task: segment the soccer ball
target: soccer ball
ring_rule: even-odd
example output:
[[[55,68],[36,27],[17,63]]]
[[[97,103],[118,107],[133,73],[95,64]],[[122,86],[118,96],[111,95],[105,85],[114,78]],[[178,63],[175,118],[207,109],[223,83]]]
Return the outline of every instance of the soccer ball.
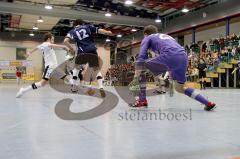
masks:
[[[95,95],[96,91],[92,88],[90,88],[87,90],[87,94],[90,96],[91,96]]]

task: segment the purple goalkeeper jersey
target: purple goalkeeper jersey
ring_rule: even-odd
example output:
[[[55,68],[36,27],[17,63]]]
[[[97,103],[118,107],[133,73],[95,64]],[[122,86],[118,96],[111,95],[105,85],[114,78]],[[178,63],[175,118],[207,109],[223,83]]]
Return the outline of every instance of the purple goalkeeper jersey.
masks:
[[[180,83],[185,83],[186,81],[186,74],[188,62],[188,58],[186,53],[183,47],[178,44],[175,39],[168,35],[164,34],[153,34],[149,36],[145,38],[144,38],[141,44],[141,49],[138,57],[137,60],[136,66],[140,68],[137,69],[142,69],[142,67],[145,67],[150,70],[153,74],[157,76],[165,72],[166,71],[170,71],[172,79],[177,81]],[[152,50],[156,55],[156,57],[149,59],[148,58],[148,50]]]
[[[170,56],[182,54],[186,54],[185,51],[185,50],[180,44],[179,45],[175,39],[168,35],[164,34],[156,33],[158,34],[154,34],[150,35],[143,39],[143,40],[141,44],[141,49],[138,57],[138,61],[142,61],[148,59],[148,50],[152,50],[155,54],[159,55]]]

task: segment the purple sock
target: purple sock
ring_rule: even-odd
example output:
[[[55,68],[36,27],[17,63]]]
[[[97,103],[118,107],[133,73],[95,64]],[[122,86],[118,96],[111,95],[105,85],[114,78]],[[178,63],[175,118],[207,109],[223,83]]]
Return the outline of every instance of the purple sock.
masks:
[[[206,98],[199,94],[195,92],[195,90],[191,88],[187,88],[185,91],[185,95],[186,95],[192,98],[205,105],[208,105],[209,102]]]
[[[146,79],[145,75],[141,75],[140,78],[140,82],[139,80],[140,84],[140,88],[139,99],[141,101],[146,100]]]

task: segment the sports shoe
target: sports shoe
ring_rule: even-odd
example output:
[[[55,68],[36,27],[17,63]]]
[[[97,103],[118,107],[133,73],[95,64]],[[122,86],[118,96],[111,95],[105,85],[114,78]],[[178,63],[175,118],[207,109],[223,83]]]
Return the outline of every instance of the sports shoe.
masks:
[[[104,98],[106,97],[106,94],[103,88],[100,88],[100,91],[99,89],[101,97]]]
[[[162,92],[157,90],[156,90],[152,93],[156,94],[160,94]]]
[[[72,83],[71,88],[71,92],[73,93],[77,93],[78,91],[78,86],[77,85],[73,85]]]
[[[142,101],[138,100],[136,100],[135,103],[133,103],[129,104],[129,107],[136,107],[134,108],[147,107],[148,105],[148,103],[146,99]]]
[[[23,88],[20,88],[20,89],[16,95],[16,98],[21,98],[24,93]]]
[[[164,91],[160,91],[156,90],[152,93],[157,94],[166,94],[166,92]]]
[[[75,86],[79,85],[79,80],[77,79],[73,79],[73,78],[70,80],[69,81],[71,85],[77,85]]]
[[[216,104],[211,102],[209,102],[204,108],[204,110],[209,111],[211,111],[215,109],[216,108]]]

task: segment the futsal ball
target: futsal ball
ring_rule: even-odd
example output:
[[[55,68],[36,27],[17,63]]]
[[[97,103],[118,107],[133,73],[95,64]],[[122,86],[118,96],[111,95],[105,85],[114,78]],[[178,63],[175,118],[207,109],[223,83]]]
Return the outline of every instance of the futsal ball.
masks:
[[[87,92],[88,95],[93,96],[96,92],[94,89],[90,88],[89,88]]]

